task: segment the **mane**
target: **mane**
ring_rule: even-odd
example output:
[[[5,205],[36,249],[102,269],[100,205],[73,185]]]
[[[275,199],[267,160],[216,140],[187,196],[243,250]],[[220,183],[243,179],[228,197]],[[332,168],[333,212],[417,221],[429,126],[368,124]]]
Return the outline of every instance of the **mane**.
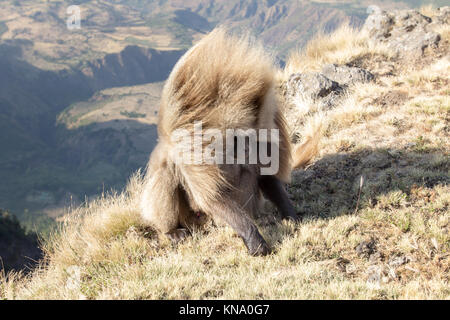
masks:
[[[193,121],[202,121],[204,128],[245,128],[254,127],[257,121],[259,110],[267,93],[274,86],[274,72],[272,60],[264,51],[261,46],[251,43],[247,37],[238,37],[230,35],[224,28],[218,28],[209,34],[187,52],[175,66],[165,85],[162,96],[159,124],[160,136],[169,135],[175,130],[181,128],[191,130]]]

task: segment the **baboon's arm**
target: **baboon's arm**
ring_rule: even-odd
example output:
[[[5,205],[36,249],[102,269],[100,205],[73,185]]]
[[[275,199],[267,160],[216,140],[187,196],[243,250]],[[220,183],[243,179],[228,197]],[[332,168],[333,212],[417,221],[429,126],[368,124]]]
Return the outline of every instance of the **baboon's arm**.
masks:
[[[273,202],[284,218],[288,218],[296,220],[300,218],[296,213],[296,212],[281,181],[275,176],[269,175],[262,175],[258,177],[258,184],[261,190],[266,198]]]
[[[221,202],[217,201],[212,207],[212,216],[216,217],[230,225],[243,240],[251,255],[265,255],[269,254],[271,250],[264,239],[259,232],[256,226],[250,219],[244,211],[240,209],[232,200],[228,200]]]

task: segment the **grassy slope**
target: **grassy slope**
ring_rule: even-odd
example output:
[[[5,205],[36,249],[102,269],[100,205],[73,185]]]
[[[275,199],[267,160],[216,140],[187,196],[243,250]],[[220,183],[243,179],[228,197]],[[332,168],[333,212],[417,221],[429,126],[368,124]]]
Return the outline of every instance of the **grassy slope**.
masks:
[[[365,36],[357,33],[334,36],[317,40],[302,54],[293,56],[287,68],[293,68],[300,56],[309,71],[329,61],[362,65],[379,75],[375,83],[358,86],[349,92],[347,100],[324,116],[325,131],[320,154],[307,170],[294,172],[289,191],[299,210],[306,214],[304,221],[298,224],[279,221],[269,210],[258,221],[262,233],[275,250],[269,257],[249,257],[243,244],[229,228],[212,227],[199,231],[178,246],[174,246],[140,223],[137,202],[142,185],[140,176],[133,176],[124,194],[107,196],[73,212],[59,234],[46,244],[48,263],[27,277],[11,274],[0,282],[0,298],[13,299],[37,298],[108,299],[206,299],[210,298],[303,299],[373,299],[420,298],[437,299],[450,297],[449,280],[449,237],[450,169],[448,132],[450,111],[448,85],[450,72],[448,30],[444,33],[439,55],[430,53],[417,64],[406,63],[391,56],[385,48],[368,48]],[[302,120],[303,125],[292,129],[303,132],[314,118],[313,107]],[[306,101],[294,101],[293,108],[301,114]],[[309,56],[313,47],[322,54]]]

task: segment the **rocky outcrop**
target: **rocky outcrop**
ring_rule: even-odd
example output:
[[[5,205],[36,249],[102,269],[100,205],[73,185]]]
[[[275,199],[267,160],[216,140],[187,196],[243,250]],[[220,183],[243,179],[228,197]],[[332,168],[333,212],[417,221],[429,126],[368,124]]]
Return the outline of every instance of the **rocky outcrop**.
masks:
[[[433,17],[428,17],[415,10],[407,10],[388,12],[373,7],[372,12],[367,19],[361,32],[367,32],[369,36],[369,41],[386,44],[399,57],[409,57],[409,55],[422,56],[427,48],[437,48],[441,40],[440,34],[434,31],[437,26],[450,23],[450,7],[439,8]],[[313,102],[321,109],[331,109],[339,102],[347,88],[358,83],[366,83],[374,80],[374,74],[362,68],[349,65],[342,65],[330,64],[324,66],[320,72],[302,73],[292,74],[283,85],[282,91],[288,101],[301,97]],[[389,74],[391,68],[385,68],[389,70],[383,74]],[[389,67],[389,62],[385,64]]]
[[[397,53],[401,55],[422,55],[427,48],[433,48],[437,47],[441,39],[440,35],[431,28],[437,24],[449,24],[450,7],[439,8],[435,17],[428,17],[415,10],[409,10],[389,12],[378,10],[374,10],[372,14],[368,17],[363,27],[363,31],[368,32],[371,40],[375,42],[385,43]]]
[[[321,73],[298,73],[290,76],[290,77],[286,84],[286,92],[288,97],[292,98],[300,95],[304,98],[318,103],[323,106],[330,107],[334,104],[339,97],[343,89],[338,83],[329,79]]]
[[[305,98],[314,102],[322,109],[329,109],[336,105],[348,86],[358,83],[362,83],[372,81],[375,77],[368,71],[358,67],[353,67],[342,65],[330,64],[323,67],[322,72],[308,73],[302,73],[292,74],[289,79],[285,84],[285,91],[288,98],[292,98],[300,95]]]
[[[329,64],[324,66],[322,70],[322,74],[331,80],[338,82],[342,86],[348,86],[359,82],[363,83],[372,81],[374,79],[374,75],[368,71],[359,67],[341,66],[334,64]]]
[[[450,7],[446,6],[447,7],[442,7],[437,9],[437,14],[433,17],[433,21],[432,24],[450,24]]]

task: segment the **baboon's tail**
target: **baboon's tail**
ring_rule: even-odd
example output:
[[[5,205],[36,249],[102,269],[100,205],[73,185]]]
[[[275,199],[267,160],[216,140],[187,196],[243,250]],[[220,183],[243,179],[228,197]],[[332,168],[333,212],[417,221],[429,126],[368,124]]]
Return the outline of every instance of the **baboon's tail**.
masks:
[[[296,169],[303,168],[307,166],[318,152],[318,144],[320,139],[317,135],[312,137],[308,137],[304,143],[303,143],[295,149],[293,157],[293,168]]]
[[[306,129],[308,133],[304,134],[305,138],[303,143],[295,148],[293,155],[293,169],[297,169],[306,167],[313,159],[318,153],[319,149],[319,145],[323,132],[323,128],[326,127],[325,120],[324,116],[320,114],[314,117],[310,120]]]

